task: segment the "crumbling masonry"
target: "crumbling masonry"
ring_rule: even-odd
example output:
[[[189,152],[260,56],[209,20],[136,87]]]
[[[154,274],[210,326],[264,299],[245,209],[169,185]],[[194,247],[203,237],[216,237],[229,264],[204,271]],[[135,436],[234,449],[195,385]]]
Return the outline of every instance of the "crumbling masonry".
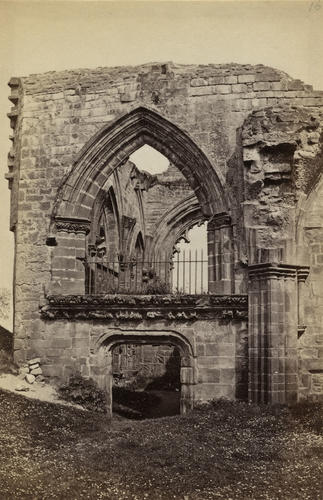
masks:
[[[15,234],[14,315],[15,359],[19,364],[38,356],[45,376],[65,380],[75,371],[96,380],[111,400],[112,350],[117,345],[159,345],[166,352],[172,345],[180,355],[181,411],[185,412],[197,402],[221,397],[248,399],[254,402],[291,403],[301,398],[323,398],[323,94],[280,71],[260,65],[178,65],[171,63],[124,67],[54,72],[10,80],[12,108],[8,115],[13,131],[7,176],[11,193],[11,229]],[[163,275],[151,264],[159,259],[171,265],[175,244],[194,224],[208,223],[208,293],[168,293],[171,268],[165,264]],[[146,174],[129,161],[129,156],[146,143],[169,158],[169,170],[157,176]],[[114,265],[104,260],[111,255]]]

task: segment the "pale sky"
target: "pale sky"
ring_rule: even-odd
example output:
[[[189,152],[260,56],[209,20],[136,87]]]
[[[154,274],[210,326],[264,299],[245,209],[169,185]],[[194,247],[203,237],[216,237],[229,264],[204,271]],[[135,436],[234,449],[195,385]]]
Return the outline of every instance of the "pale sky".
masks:
[[[13,255],[13,244],[11,235],[8,230],[9,206],[9,192],[3,176],[7,170],[7,155],[11,144],[8,137],[11,132],[6,114],[10,109],[8,82],[11,76],[22,76],[35,73],[84,67],[93,68],[100,66],[133,65],[156,61],[173,61],[179,63],[227,63],[232,62],[268,65],[283,70],[295,78],[299,78],[319,89],[323,89],[323,0],[250,2],[239,1],[179,2],[140,2],[80,1],[66,2],[60,1],[48,2],[16,1],[4,2],[0,0],[0,193],[1,201],[0,222],[0,286],[11,286]]]

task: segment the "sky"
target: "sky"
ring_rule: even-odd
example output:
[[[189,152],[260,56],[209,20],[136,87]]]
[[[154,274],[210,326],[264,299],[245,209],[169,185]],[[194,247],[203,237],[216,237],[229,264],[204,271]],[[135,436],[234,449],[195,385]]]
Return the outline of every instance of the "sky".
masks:
[[[283,70],[295,78],[299,78],[318,89],[323,89],[323,0],[305,1],[290,0],[280,1],[206,1],[202,2],[178,1],[123,2],[96,1],[15,1],[5,2],[0,0],[0,196],[1,203],[0,218],[0,287],[11,287],[13,263],[13,238],[9,230],[9,193],[4,175],[7,170],[7,155],[11,144],[8,138],[11,132],[6,115],[10,109],[8,82],[11,76],[22,76],[34,73],[85,67],[90,68],[101,66],[133,65],[151,62],[167,62],[199,64],[232,62],[268,65]]]

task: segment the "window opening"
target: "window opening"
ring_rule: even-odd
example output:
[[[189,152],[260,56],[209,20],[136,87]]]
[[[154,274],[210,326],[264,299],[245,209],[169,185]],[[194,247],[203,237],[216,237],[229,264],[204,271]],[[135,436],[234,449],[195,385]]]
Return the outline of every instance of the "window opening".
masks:
[[[202,294],[208,292],[208,264],[207,241],[207,232],[206,223],[196,225],[190,230],[181,236],[174,248],[172,278],[172,289],[174,293],[193,294]]]
[[[138,169],[146,172],[152,175],[160,174],[164,172],[168,169],[169,165],[169,160],[162,154],[155,149],[150,146],[145,144],[129,156],[129,160],[133,162],[137,167]]]
[[[111,186],[107,192],[97,223],[94,227],[97,236],[89,235],[92,244],[88,246],[87,271],[87,293],[95,294],[118,293],[143,294],[167,294],[171,293],[198,294],[207,293],[207,258],[206,225],[184,232],[173,249],[175,235],[182,222],[181,203],[198,203],[194,192],[182,172],[164,156],[148,145],[144,145],[131,155],[128,161],[119,166],[110,180]]]

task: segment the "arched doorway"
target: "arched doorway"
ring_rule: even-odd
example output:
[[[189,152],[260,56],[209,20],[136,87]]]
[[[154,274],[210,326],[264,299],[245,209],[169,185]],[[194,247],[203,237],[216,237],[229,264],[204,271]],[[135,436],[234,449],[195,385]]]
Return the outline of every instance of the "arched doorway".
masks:
[[[95,345],[94,349],[95,364],[92,377],[95,379],[100,388],[106,392],[107,400],[107,413],[112,418],[113,388],[113,350],[118,346],[130,345],[143,346],[173,346],[179,354],[180,358],[180,413],[184,414],[193,408],[194,394],[194,386],[196,378],[195,367],[195,360],[191,343],[184,336],[177,332],[169,331],[129,330],[124,330],[116,328],[112,328],[107,332],[100,336]]]

